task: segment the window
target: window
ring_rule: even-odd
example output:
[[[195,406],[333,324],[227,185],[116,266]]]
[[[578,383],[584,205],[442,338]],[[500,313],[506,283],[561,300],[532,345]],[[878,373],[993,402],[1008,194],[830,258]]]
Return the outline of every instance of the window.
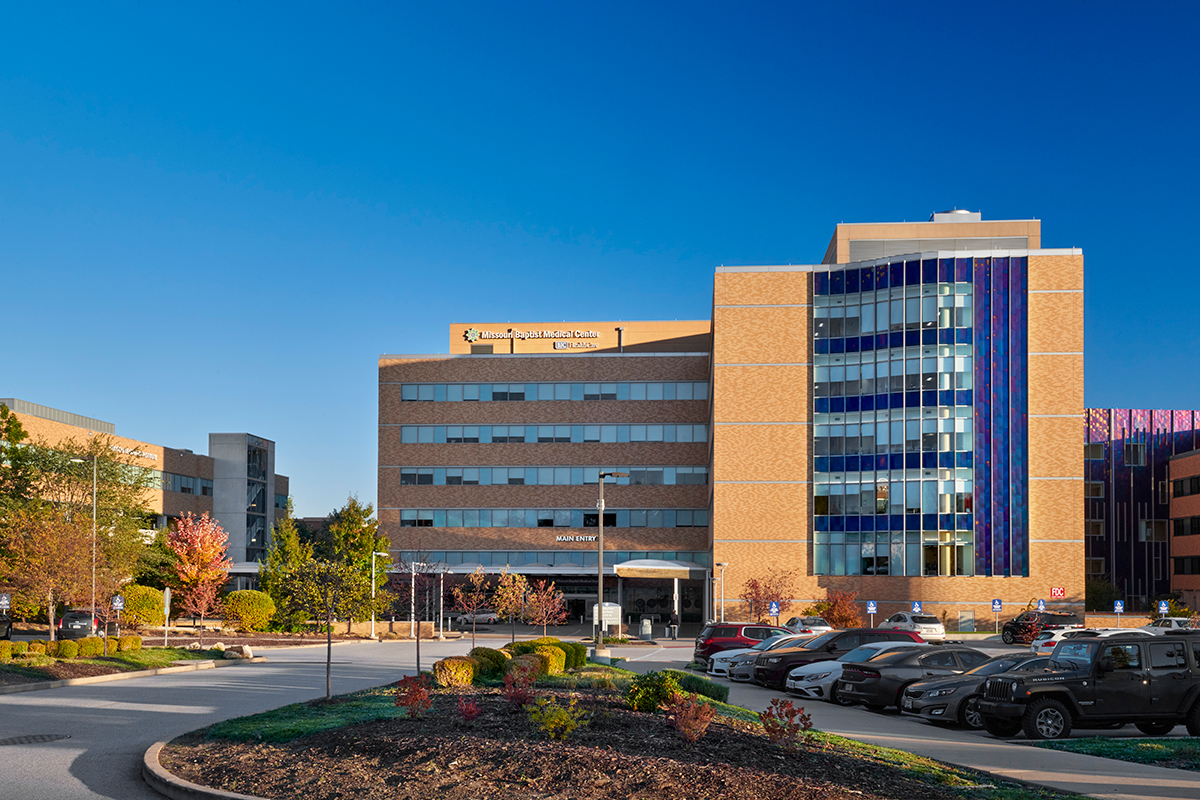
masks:
[[[1139,542],[1166,542],[1168,537],[1168,521],[1164,520],[1141,520],[1139,527]]]
[[[1104,444],[1102,443],[1085,444],[1085,460],[1104,460]]]
[[[1200,575],[1200,557],[1191,556],[1187,557],[1174,557],[1174,573],[1177,575]]]
[[[1167,643],[1153,643],[1148,646],[1150,666],[1151,670],[1162,669],[1177,669],[1186,668],[1187,663],[1183,642],[1171,642]]]
[[[1124,447],[1124,461],[1126,466],[1146,466],[1146,445],[1143,443],[1126,443]]]
[[[1105,569],[1105,558],[1085,558],[1085,569],[1086,575],[1090,578],[1096,578],[1101,577],[1106,574]]]
[[[1101,481],[1087,481],[1085,484],[1085,497],[1090,498],[1102,498],[1105,496],[1104,491],[1104,483]]]
[[[1141,661],[1139,649],[1136,644],[1106,645],[1102,653],[1102,658],[1112,659],[1113,664],[1116,669],[1141,669]]]
[[[568,400],[584,401],[599,400],[708,400],[708,382],[613,383],[447,384],[401,384],[401,400],[407,402],[424,401],[447,402],[481,401]],[[472,345],[472,353],[492,353],[494,345]]]
[[[1200,535],[1200,517],[1187,517],[1185,518],[1178,518],[1173,520],[1173,536],[1179,536]]]
[[[1174,497],[1185,497],[1200,494],[1200,476],[1195,476],[1172,481]]]
[[[1086,534],[1088,537],[1099,538],[1103,538],[1105,535],[1105,526],[1103,520],[1088,520],[1086,523]]]

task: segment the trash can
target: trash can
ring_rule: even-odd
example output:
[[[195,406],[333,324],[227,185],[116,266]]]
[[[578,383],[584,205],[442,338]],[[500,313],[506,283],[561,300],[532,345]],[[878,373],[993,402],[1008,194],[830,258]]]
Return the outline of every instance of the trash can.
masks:
[[[642,618],[640,629],[640,638],[643,640],[650,640],[653,638],[652,629],[652,621],[648,618]]]

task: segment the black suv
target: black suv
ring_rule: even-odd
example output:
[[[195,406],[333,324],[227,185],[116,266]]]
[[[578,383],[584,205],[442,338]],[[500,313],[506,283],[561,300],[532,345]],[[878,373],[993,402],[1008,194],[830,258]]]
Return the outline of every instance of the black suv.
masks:
[[[1059,643],[1050,658],[1049,670],[1035,673],[1005,673],[988,677],[978,706],[985,728],[995,736],[1008,737],[1023,731],[1030,739],[1055,739],[1068,737],[1073,728],[1111,727],[1131,722],[1145,735],[1158,736],[1168,733],[1178,724],[1186,724],[1190,736],[1200,736],[1200,632],[1180,631],[1157,637],[1118,634],[1104,639],[1068,639]]]
[[[1027,610],[1017,617],[1005,623],[1002,630],[1002,638],[1005,644],[1012,644],[1016,642],[1029,643],[1043,630],[1073,626],[1083,627],[1083,622],[1076,614],[1067,612]]]
[[[12,636],[12,625],[11,618],[7,615],[3,613],[0,613],[0,640],[10,640]]]
[[[836,659],[865,643],[895,641],[924,643],[924,639],[917,634],[909,631],[872,629],[852,629],[830,632],[809,640],[802,645],[766,652],[758,657],[754,669],[754,680],[762,685],[785,689],[788,673],[794,668],[805,664]]]

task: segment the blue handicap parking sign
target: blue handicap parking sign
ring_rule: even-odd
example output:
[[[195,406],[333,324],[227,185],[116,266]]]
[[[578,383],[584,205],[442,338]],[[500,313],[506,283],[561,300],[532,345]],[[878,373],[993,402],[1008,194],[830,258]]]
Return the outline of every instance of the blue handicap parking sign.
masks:
[[[772,601],[769,605],[769,616],[776,617],[780,616],[780,603],[777,601]]]
[[[867,601],[867,614],[877,614],[877,605],[876,601]]]
[[[1169,613],[1169,603],[1165,600],[1161,600],[1158,605],[1158,611],[1161,615],[1165,615]]]
[[[915,600],[912,604],[912,613],[917,614],[922,613],[922,609],[921,602]]]
[[[123,596],[119,595],[115,595],[112,600],[112,606],[114,610],[123,610],[124,606],[124,600]]]
[[[1037,610],[1040,612],[1044,612],[1046,609],[1046,604],[1044,599],[1039,599],[1038,601]]]
[[[1114,613],[1119,614],[1124,613],[1124,603],[1120,600],[1116,600],[1114,603]]]
[[[992,602],[992,611],[995,613],[1000,613],[1002,610],[1002,599],[994,599]]]

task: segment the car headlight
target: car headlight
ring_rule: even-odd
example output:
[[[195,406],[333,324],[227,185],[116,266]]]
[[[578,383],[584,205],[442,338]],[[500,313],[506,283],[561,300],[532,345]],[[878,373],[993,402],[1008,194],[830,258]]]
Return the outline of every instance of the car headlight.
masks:
[[[810,675],[805,678],[805,680],[810,681],[818,681],[827,678],[831,675],[831,672],[824,672],[821,673]]]
[[[931,698],[948,695],[954,693],[956,690],[956,686],[951,688],[947,688],[934,690],[927,693],[925,697]]]
[[[767,658],[766,663],[771,664],[779,663],[782,659],[779,657]]]

